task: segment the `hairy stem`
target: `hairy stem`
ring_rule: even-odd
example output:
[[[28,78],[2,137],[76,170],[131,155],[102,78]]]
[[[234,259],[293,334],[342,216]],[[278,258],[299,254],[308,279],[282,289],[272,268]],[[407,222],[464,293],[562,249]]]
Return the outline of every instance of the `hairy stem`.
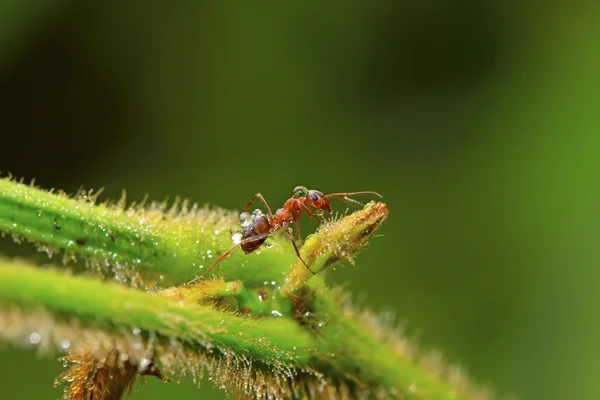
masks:
[[[105,371],[91,376],[112,376],[114,370],[127,369],[127,380],[92,382],[101,391],[109,384],[123,392],[137,374],[162,374],[146,369],[156,363],[164,374],[172,377],[188,374],[198,380],[205,371],[218,384],[247,397],[373,398],[436,399],[488,399],[489,395],[452,370],[426,363],[408,346],[406,340],[378,324],[371,314],[354,311],[341,291],[328,288],[321,275],[313,275],[297,258],[289,240],[278,240],[273,248],[248,255],[236,250],[211,273],[212,279],[164,289],[157,288],[187,282],[207,269],[231,245],[228,226],[235,222],[235,213],[178,203],[168,209],[164,204],[133,206],[99,204],[83,192],[75,199],[48,192],[7,179],[0,179],[0,228],[17,239],[27,239],[46,249],[60,249],[71,255],[91,260],[93,265],[111,269],[121,283],[141,283],[145,291],[52,270],[35,268],[0,258],[0,338],[16,344],[35,345],[47,349],[69,350],[76,365],[70,380],[80,371]],[[340,260],[351,260],[383,224],[389,214],[385,204],[372,202],[360,211],[324,225],[307,239],[300,252],[312,271],[318,273]],[[81,386],[71,388],[79,394],[90,382],[79,379]]]
[[[251,319],[220,311],[208,306],[180,303],[119,285],[73,276],[68,276],[63,273],[29,268],[12,267],[5,261],[0,263],[0,304],[16,306],[23,310],[34,310],[40,306],[58,318],[67,321],[75,319],[84,325],[117,332],[123,329],[128,332],[138,329],[145,333],[154,332],[158,338],[169,339],[173,338],[196,348],[204,348],[212,346],[227,348],[239,353],[265,361],[280,359],[293,365],[299,360],[303,363],[307,362],[315,345],[314,341],[307,332],[303,332],[294,321],[286,319]],[[292,332],[292,337],[285,334]]]
[[[229,227],[237,221],[236,213],[177,202],[169,208],[164,202],[138,206],[133,205],[126,209],[124,204],[95,204],[96,197],[83,192],[73,199],[62,193],[51,193],[4,178],[0,180],[0,229],[19,238],[23,238],[36,243],[45,251],[63,250],[69,254],[80,254],[93,261],[93,265],[104,268],[109,265],[119,281],[131,281],[133,277],[150,287],[154,284],[161,286],[184,283],[207,270],[218,256],[230,247]],[[288,265],[294,260],[294,254],[286,249],[291,246],[285,239],[260,255],[260,268],[253,269],[252,274],[246,274],[246,284],[275,280],[282,281]],[[212,272],[227,277],[234,277],[242,272],[249,259],[258,255],[246,256],[240,252],[235,252]]]

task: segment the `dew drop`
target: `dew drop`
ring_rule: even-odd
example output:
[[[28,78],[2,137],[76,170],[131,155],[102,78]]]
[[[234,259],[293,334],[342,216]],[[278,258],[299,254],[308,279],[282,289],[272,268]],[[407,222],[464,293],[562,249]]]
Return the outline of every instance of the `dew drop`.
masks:
[[[148,368],[148,367],[151,363],[151,360],[148,358],[144,357],[140,360],[139,364],[139,368],[140,370],[144,370]]]
[[[264,247],[267,248],[272,248],[274,245],[274,239],[270,236],[266,238],[263,244]]]
[[[417,389],[417,386],[414,382],[409,385],[408,391],[413,394],[416,393]]]
[[[41,340],[41,336],[39,333],[35,332],[33,332],[32,334],[31,332],[29,339],[31,344],[38,344]]]
[[[61,348],[66,350],[69,349],[70,345],[70,341],[68,340],[63,340],[61,343]]]

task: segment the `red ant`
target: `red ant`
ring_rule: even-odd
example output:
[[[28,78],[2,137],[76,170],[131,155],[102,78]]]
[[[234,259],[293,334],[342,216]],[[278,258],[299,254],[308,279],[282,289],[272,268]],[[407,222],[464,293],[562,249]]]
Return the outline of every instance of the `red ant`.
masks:
[[[314,273],[302,258],[295,241],[289,223],[295,223],[299,240],[301,240],[298,220],[301,216],[303,211],[310,217],[321,223],[319,217],[327,221],[323,211],[332,212],[328,199],[334,197],[340,197],[352,202],[363,205],[361,203],[348,197],[350,196],[370,194],[381,198],[381,194],[371,191],[337,193],[326,195],[316,190],[309,190],[303,186],[298,186],[292,191],[292,195],[274,215],[261,193],[256,193],[245,206],[239,218],[240,230],[232,235],[235,244],[215,261],[213,265],[202,275],[189,282],[191,283],[206,276],[217,265],[231,254],[237,247],[241,247],[244,252],[248,254],[256,250],[278,229],[283,228],[292,242],[297,256],[310,272]],[[245,212],[256,199],[260,200],[267,212],[266,216],[259,208],[251,214]]]

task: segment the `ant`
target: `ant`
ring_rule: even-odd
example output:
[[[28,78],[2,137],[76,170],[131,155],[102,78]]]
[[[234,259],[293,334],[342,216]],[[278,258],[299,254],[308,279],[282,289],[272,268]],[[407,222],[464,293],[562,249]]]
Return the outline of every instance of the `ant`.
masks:
[[[359,195],[374,195],[381,198],[381,194],[371,191],[336,193],[325,195],[321,192],[316,190],[310,190],[303,186],[297,186],[292,192],[292,196],[273,214],[268,204],[260,192],[255,194],[245,206],[239,218],[239,228],[232,230],[232,238],[234,245],[216,260],[214,264],[202,275],[189,282],[193,282],[204,277],[222,261],[230,255],[239,246],[247,254],[251,253],[257,249],[276,231],[283,228],[292,242],[297,256],[311,273],[315,274],[301,257],[300,253],[289,224],[293,222],[295,224],[299,241],[301,241],[299,225],[299,220],[303,212],[320,223],[319,217],[326,221],[324,210],[331,214],[332,210],[328,199],[336,197],[361,205],[363,204],[349,197]],[[267,216],[258,208],[251,214],[246,211],[257,198],[267,211]]]

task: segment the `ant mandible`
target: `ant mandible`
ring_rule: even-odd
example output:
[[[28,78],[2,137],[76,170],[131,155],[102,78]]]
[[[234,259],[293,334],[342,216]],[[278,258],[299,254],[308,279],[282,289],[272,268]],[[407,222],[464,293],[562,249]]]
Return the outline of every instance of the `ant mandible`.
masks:
[[[239,246],[247,254],[251,253],[260,247],[270,235],[283,227],[293,245],[297,256],[311,273],[315,274],[302,258],[290,227],[290,223],[295,223],[299,240],[301,241],[299,225],[299,220],[303,212],[320,223],[319,217],[327,221],[323,211],[331,213],[332,209],[329,203],[329,198],[339,197],[357,204],[363,204],[350,198],[350,196],[361,195],[373,195],[381,198],[381,194],[371,191],[367,191],[340,193],[336,193],[325,195],[321,192],[316,190],[310,190],[303,186],[297,186],[292,192],[292,196],[273,214],[268,204],[260,192],[255,194],[245,206],[239,218],[241,232],[237,233],[236,239],[232,236],[235,244],[215,261],[215,262],[205,273],[189,282],[191,283],[206,276],[210,272],[222,261],[230,255]],[[251,214],[245,212],[257,198],[268,212],[266,216],[259,208]]]

